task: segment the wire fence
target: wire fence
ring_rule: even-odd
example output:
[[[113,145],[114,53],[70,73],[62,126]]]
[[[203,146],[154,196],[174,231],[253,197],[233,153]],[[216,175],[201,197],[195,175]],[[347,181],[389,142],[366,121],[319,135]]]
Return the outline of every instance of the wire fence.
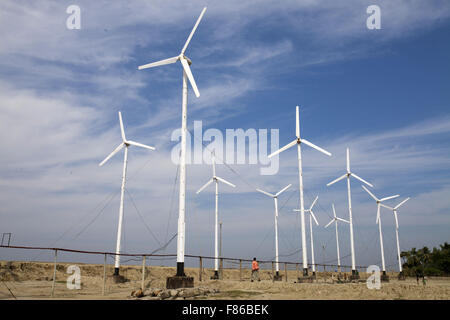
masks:
[[[5,298],[10,297],[16,298],[17,294],[27,289],[28,293],[24,296],[41,297],[45,296],[55,297],[56,292],[60,298],[71,298],[76,290],[68,290],[70,286],[77,281],[76,272],[72,271],[78,268],[80,274],[84,274],[82,283],[85,294],[104,296],[118,296],[122,297],[125,292],[129,295],[130,288],[139,288],[143,290],[150,287],[164,287],[167,276],[174,275],[176,268],[159,264],[168,260],[175,262],[177,254],[135,253],[122,253],[118,254],[114,252],[80,250],[64,248],[48,247],[14,246],[1,245],[0,248],[5,249],[31,250],[52,253],[53,262],[40,262],[0,261],[0,277]],[[225,257],[218,258],[219,270],[206,266],[215,261],[216,257],[185,254],[185,258],[192,267],[185,267],[185,274],[201,282],[212,279],[216,270],[221,280],[248,281],[252,280],[252,273],[251,269],[252,259]],[[303,266],[302,262],[282,261],[276,262],[272,260],[258,260],[260,268],[259,275],[260,280],[295,282],[303,275]],[[323,276],[329,277],[339,269],[339,273],[351,272],[351,266],[318,263],[314,264],[315,270]],[[62,262],[70,254],[73,261],[73,255],[85,255],[103,257],[103,266],[99,264]],[[120,274],[124,280],[123,282],[112,276],[114,272],[114,260],[117,255],[121,256]],[[31,284],[34,291],[30,293],[29,287],[24,288],[24,281],[35,281]],[[359,272],[364,273],[367,266],[356,266]],[[308,264],[310,274],[313,266]],[[124,265],[131,262],[135,265]]]

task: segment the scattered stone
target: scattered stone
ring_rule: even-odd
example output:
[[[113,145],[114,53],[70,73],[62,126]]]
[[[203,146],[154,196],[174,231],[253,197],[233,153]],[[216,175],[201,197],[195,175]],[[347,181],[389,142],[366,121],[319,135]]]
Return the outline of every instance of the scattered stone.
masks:
[[[165,299],[170,297],[170,295],[169,291],[164,290],[166,291],[161,291],[158,295],[158,297],[162,298],[160,299]]]
[[[168,299],[173,300],[180,300],[197,296],[204,296],[210,294],[214,294],[220,292],[218,289],[212,288],[196,287],[198,288],[190,288],[170,289],[150,288],[143,291],[140,289],[136,290],[131,293],[131,296],[137,298],[146,297],[146,300]],[[156,298],[154,299],[148,299],[150,298]]]
[[[132,296],[134,296],[138,298],[140,298],[144,296],[144,292],[140,289],[136,291],[133,291]]]
[[[170,296],[172,297],[176,297],[179,293],[177,290],[171,289],[173,290],[169,290]]]

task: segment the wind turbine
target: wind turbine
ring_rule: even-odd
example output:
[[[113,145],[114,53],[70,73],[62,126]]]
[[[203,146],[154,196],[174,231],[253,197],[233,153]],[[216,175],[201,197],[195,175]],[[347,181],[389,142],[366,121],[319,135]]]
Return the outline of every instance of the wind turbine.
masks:
[[[307,254],[306,243],[304,209],[303,188],[302,164],[301,151],[301,144],[303,143],[331,157],[331,153],[313,144],[307,140],[300,137],[300,129],[299,110],[299,106],[296,106],[296,138],[295,140],[269,155],[268,158],[270,158],[296,145],[297,145],[298,162],[299,174],[299,187],[300,201],[301,223],[302,248],[303,266],[303,276],[308,276]],[[301,279],[298,280],[301,281]]]
[[[353,226],[352,211],[351,198],[350,177],[353,177],[366,184],[373,188],[373,185],[366,181],[361,178],[354,173],[350,171],[350,167],[349,148],[347,148],[347,173],[327,184],[328,187],[335,183],[347,177],[348,204],[349,212],[350,238],[351,242],[351,250],[352,270],[352,274],[351,279],[358,279],[359,277],[356,270],[355,261],[354,239],[353,232]]]
[[[334,204],[332,204],[333,214],[333,219],[324,227],[326,228],[334,222],[335,222],[336,237],[337,253],[338,266],[338,270],[339,274],[341,272],[340,253],[339,245],[338,228],[338,221],[341,221],[349,224],[350,222],[341,218],[337,217],[336,214]]]
[[[281,280],[281,276],[279,274],[279,258],[278,237],[278,196],[279,196],[290,187],[291,187],[291,183],[289,185],[285,187],[277,193],[276,194],[272,194],[270,193],[260,189],[256,189],[257,191],[266,195],[273,198],[274,199],[275,211],[274,219],[275,231],[275,255],[276,269],[276,273],[274,277],[274,280],[279,281]]]
[[[119,213],[119,219],[118,226],[116,247],[115,264],[114,276],[119,276],[120,258],[121,244],[122,226],[124,210],[124,196],[126,177],[127,164],[128,152],[128,147],[131,145],[152,150],[156,148],[149,146],[130,140],[127,140],[125,135],[121,112],[119,110],[119,120],[121,132],[122,141],[119,146],[102,161],[98,166],[103,166],[106,162],[122,149],[125,147],[124,156],[123,172],[122,177],[121,193]]]
[[[388,278],[386,274],[385,265],[384,251],[383,244],[382,230],[381,223],[380,209],[382,202],[387,200],[392,199],[399,197],[399,195],[390,196],[385,198],[379,199],[365,187],[363,186],[361,187],[376,201],[377,205],[377,213],[376,222],[378,225],[379,229],[380,243],[382,262],[382,268],[383,274],[381,280],[384,281],[388,281]]]
[[[171,277],[167,279],[167,286],[171,288],[177,288],[181,286],[193,286],[193,278],[187,277],[184,272],[185,237],[185,203],[186,181],[186,143],[187,121],[187,106],[188,90],[187,81],[189,81],[197,98],[201,95],[200,94],[189,66],[192,62],[189,58],[185,56],[185,52],[204,14],[206,10],[206,7],[204,7],[179,55],[174,57],[140,66],[137,68],[140,70],[174,63],[179,60],[181,63],[183,71],[182,82],[182,114],[181,137],[180,172],[179,212],[178,222],[177,245],[177,272],[175,277]]]
[[[235,187],[235,185],[229,182],[224,179],[217,176],[216,177],[215,161],[215,157],[213,153],[212,157],[212,161],[213,175],[211,179],[199,189],[196,193],[198,194],[204,190],[208,186],[215,181],[215,268],[214,275],[211,279],[219,279],[219,262],[218,258],[219,254],[218,243],[218,225],[219,227],[218,220],[218,185],[219,181],[232,187]]]
[[[314,277],[316,273],[315,266],[314,247],[313,236],[312,222],[312,220],[313,218],[315,222],[318,227],[319,224],[312,210],[312,209],[317,201],[318,200],[318,196],[317,195],[313,202],[309,209],[308,209],[304,211],[310,213],[310,218],[309,222],[310,228],[310,233],[311,253],[312,265],[313,277]],[[299,212],[302,210],[296,209],[292,210],[294,211]]]
[[[400,248],[399,241],[398,228],[399,230],[398,221],[397,211],[400,206],[401,206],[411,198],[408,197],[396,206],[394,207],[390,207],[384,204],[381,204],[381,207],[382,206],[393,211],[394,216],[396,225],[396,233],[397,251],[397,255],[399,266],[399,279],[404,279],[404,278],[402,270],[402,266],[400,254]]]

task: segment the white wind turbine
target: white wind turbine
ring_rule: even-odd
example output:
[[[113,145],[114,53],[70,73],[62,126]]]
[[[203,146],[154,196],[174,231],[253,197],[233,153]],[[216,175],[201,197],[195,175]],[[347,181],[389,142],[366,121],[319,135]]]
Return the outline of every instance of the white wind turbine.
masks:
[[[120,258],[121,244],[122,226],[124,210],[124,196],[126,177],[127,164],[128,152],[128,147],[131,145],[148,149],[155,150],[155,148],[150,146],[145,145],[131,140],[127,140],[125,135],[121,112],[119,110],[119,120],[121,132],[122,141],[119,146],[102,161],[98,166],[102,166],[111,158],[123,148],[125,147],[124,156],[123,171],[122,178],[121,193],[119,213],[119,217],[116,246],[115,265],[114,275],[119,276]]]
[[[217,176],[216,177],[215,161],[215,157],[213,153],[212,158],[213,177],[195,193],[199,194],[202,191],[208,186],[215,181],[215,269],[213,279],[219,279],[219,263],[218,259],[219,255],[218,238],[218,228],[219,224],[218,219],[218,183],[219,181],[232,187],[235,187],[235,185],[229,182],[224,179]]]
[[[399,229],[397,212],[398,208],[401,206],[411,198],[408,197],[396,206],[394,207],[390,207],[384,204],[381,204],[381,207],[382,206],[393,211],[394,216],[395,220],[396,228],[396,233],[397,251],[397,255],[399,266],[399,278],[402,279],[403,277],[402,266],[400,254],[401,253],[400,250],[399,240],[398,229]]]
[[[363,189],[376,201],[377,205],[377,209],[376,224],[377,222],[379,229],[380,243],[382,262],[382,266],[383,276],[385,280],[386,278],[385,262],[384,253],[383,240],[382,233],[381,220],[380,211],[382,202],[387,201],[385,200],[393,199],[399,197],[399,195],[397,195],[381,198],[383,199],[378,199],[374,194],[369,191],[366,187],[362,186]]]
[[[332,204],[333,214],[333,219],[324,227],[326,228],[334,222],[335,222],[336,239],[337,251],[338,270],[338,272],[341,272],[340,253],[339,245],[338,228],[338,221],[341,221],[349,224],[350,222],[341,218],[337,217],[336,214],[334,204]]]
[[[359,278],[356,271],[354,245],[353,228],[352,209],[351,198],[350,177],[353,177],[370,186],[370,188],[374,186],[361,178],[354,173],[350,171],[350,167],[349,148],[347,148],[347,156],[346,160],[347,168],[347,173],[327,184],[328,187],[335,183],[347,177],[348,204],[349,212],[350,238],[351,244],[352,275],[352,279]]]
[[[300,201],[301,223],[302,248],[303,272],[303,276],[307,276],[308,274],[307,255],[306,242],[304,210],[303,185],[302,161],[301,154],[301,144],[303,143],[331,157],[331,153],[313,144],[307,140],[300,137],[299,107],[298,105],[296,108],[296,139],[268,156],[270,158],[296,145],[297,145],[297,151],[299,174],[299,187]]]
[[[316,197],[311,205],[309,209],[308,209],[304,211],[310,213],[310,219],[309,223],[310,227],[310,235],[311,251],[312,267],[313,275],[314,277],[316,272],[315,267],[314,246],[313,237],[312,220],[313,218],[315,222],[318,227],[319,224],[312,210],[312,209],[317,201],[318,200],[318,196],[316,196]],[[299,212],[302,210],[296,209],[292,210],[294,211]]]
[[[200,94],[189,66],[192,62],[189,58],[185,56],[185,52],[203,16],[206,10],[206,7],[204,7],[179,55],[174,57],[140,66],[137,68],[140,70],[174,63],[180,61],[183,69],[182,84],[182,115],[181,138],[180,171],[179,211],[177,241],[177,277],[186,277],[184,271],[185,237],[185,203],[186,181],[186,142],[187,120],[187,106],[188,90],[187,81],[189,81],[197,98],[201,95]],[[183,283],[193,285],[193,282],[189,279],[184,278]],[[176,286],[175,282],[178,280],[174,279],[174,284]]]
[[[276,273],[274,277],[275,280],[279,280],[281,279],[279,275],[279,257],[278,236],[278,196],[279,196],[291,186],[291,184],[289,184],[289,185],[285,187],[277,193],[276,194],[272,194],[263,190],[259,189],[256,189],[257,191],[262,193],[274,199],[275,211],[274,217],[275,233],[275,255]]]

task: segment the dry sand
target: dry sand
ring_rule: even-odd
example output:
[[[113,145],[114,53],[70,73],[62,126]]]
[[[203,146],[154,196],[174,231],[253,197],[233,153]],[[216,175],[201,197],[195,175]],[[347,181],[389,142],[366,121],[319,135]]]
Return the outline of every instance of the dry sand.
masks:
[[[319,272],[315,283],[295,283],[297,276],[297,270],[289,270],[287,282],[283,270],[283,281],[274,283],[271,279],[272,270],[264,270],[260,272],[261,282],[250,282],[250,270],[243,270],[241,282],[239,269],[225,269],[223,274],[224,280],[208,280],[213,271],[204,269],[202,275],[203,281],[199,281],[198,268],[186,268],[187,276],[193,276],[195,280],[195,286],[220,289],[219,293],[205,297],[197,297],[197,299],[275,299],[283,300],[315,299],[342,299],[346,300],[379,299],[395,300],[400,299],[429,299],[450,300],[450,278],[429,278],[426,285],[416,283],[416,279],[410,278],[404,281],[396,280],[396,274],[390,274],[391,282],[381,284],[381,289],[368,289],[364,281],[356,283],[336,283],[333,279],[336,274]],[[55,290],[53,299],[132,299],[131,292],[141,287],[142,274],[140,266],[121,266],[121,272],[129,280],[121,284],[113,283],[111,276],[114,266],[107,265],[107,277],[104,296],[102,295],[103,281],[103,265],[75,263],[58,263],[57,268]],[[0,299],[14,299],[13,295],[18,299],[51,299],[53,270],[55,264],[42,262],[12,262],[0,261]],[[145,288],[165,288],[166,277],[175,275],[175,267],[156,267],[146,267]],[[81,290],[71,290],[67,288],[66,281],[69,276],[66,272],[68,265],[78,265],[81,270]],[[361,274],[362,279],[366,278],[367,274]]]

